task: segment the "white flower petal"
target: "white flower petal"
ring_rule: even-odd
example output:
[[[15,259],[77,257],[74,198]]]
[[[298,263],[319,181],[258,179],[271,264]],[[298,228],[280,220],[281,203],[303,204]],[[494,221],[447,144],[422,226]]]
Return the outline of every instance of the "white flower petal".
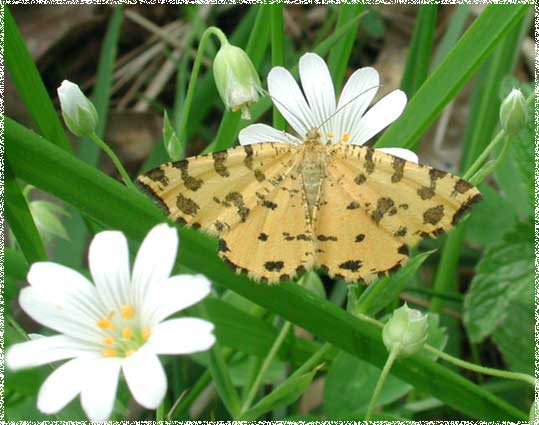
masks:
[[[74,359],[62,365],[51,373],[47,378],[41,387],[38,393],[37,406],[40,411],[46,414],[53,414],[58,412],[79,394],[86,379],[88,371],[88,366],[92,361],[80,359]]]
[[[209,294],[211,289],[211,283],[204,275],[178,275],[170,278],[166,281],[159,285],[155,285],[148,295],[145,301],[143,322],[150,326],[161,321],[167,317],[179,311],[189,307],[197,303]]]
[[[268,86],[268,90],[274,104],[286,120],[302,139],[307,133],[311,129],[316,125],[316,120],[311,111],[297,83],[289,71],[282,67],[273,67],[267,78]]]
[[[403,148],[378,148],[380,149],[376,149],[376,150],[395,156],[403,159],[407,161],[413,162],[417,164],[419,160],[418,156],[413,151]]]
[[[98,297],[95,286],[81,274],[74,270],[59,264],[51,262],[35,262],[31,267],[26,278],[33,288],[47,294],[47,299],[52,299],[55,305],[65,307],[70,304],[79,311],[79,316],[92,321],[101,316],[105,313]]]
[[[337,112],[333,128],[333,132],[335,136],[335,142],[339,142],[345,132],[352,136],[360,120],[375,96],[378,90],[379,82],[379,74],[374,68],[366,67],[357,70],[350,76],[343,89],[337,107]]]
[[[86,313],[84,309],[78,304],[67,301],[56,291],[46,291],[42,289],[31,286],[21,289],[19,296],[19,303],[24,311],[33,319],[38,322],[47,327],[67,335],[90,343],[94,343],[101,340],[102,334],[96,324],[97,319],[92,317],[90,313]]]
[[[159,360],[155,354],[143,348],[137,351],[126,359],[123,364],[123,370],[126,381],[133,396],[138,403],[144,407],[150,409],[156,409],[162,401],[166,391],[167,385],[165,373]]]
[[[158,354],[186,354],[208,350],[215,343],[215,336],[211,333],[214,329],[214,325],[207,321],[196,318],[179,318],[166,321],[156,325],[153,329],[147,344]]]
[[[257,143],[272,142],[280,142],[292,144],[299,144],[300,142],[297,138],[285,132],[264,124],[253,124],[246,127],[239,132],[239,141],[241,145],[248,145]]]
[[[168,278],[172,270],[176,257],[178,245],[178,236],[175,228],[164,223],[153,227],[143,241],[136,256],[132,275],[133,289],[136,293],[137,306],[142,306],[147,292],[151,285],[162,283]]]
[[[328,68],[324,60],[316,54],[312,53],[306,53],[300,58],[299,65],[299,70],[302,87],[311,110],[314,117],[314,127],[319,128],[324,134],[330,131],[331,125],[333,118],[329,119],[336,109],[335,102],[335,92],[331,76]],[[324,125],[321,124],[328,119]]]
[[[405,93],[400,90],[395,90],[383,98],[372,107],[361,119],[357,128],[351,136],[350,141],[352,144],[361,145],[367,141],[397,119],[401,114],[405,108],[407,99]]]
[[[64,335],[58,335],[54,336],[36,338],[26,342],[15,344],[9,348],[6,354],[6,366],[10,369],[15,370],[38,366],[49,363],[70,358],[84,356],[92,357],[97,355],[97,350],[91,346],[80,341],[78,341]]]
[[[119,375],[123,359],[117,358],[101,358],[93,362],[89,367],[90,371],[82,385],[81,398],[81,404],[86,414],[91,421],[103,421],[108,419],[112,413],[116,396]]]
[[[89,252],[89,267],[100,298],[106,307],[108,311],[118,311],[122,305],[131,304],[129,265],[129,256],[127,240],[121,232],[115,231],[105,231],[97,234],[93,239],[90,245]]]

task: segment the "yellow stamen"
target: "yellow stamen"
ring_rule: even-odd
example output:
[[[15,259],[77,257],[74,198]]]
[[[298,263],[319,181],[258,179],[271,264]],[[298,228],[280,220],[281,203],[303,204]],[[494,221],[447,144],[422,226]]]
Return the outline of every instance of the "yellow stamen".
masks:
[[[334,134],[332,133],[328,133],[326,134],[329,139],[330,139],[334,138]]]
[[[344,132],[342,136],[342,141],[344,142],[348,142],[348,141],[350,137],[348,132]]]
[[[117,356],[117,352],[115,349],[111,348],[106,348],[102,350],[102,354],[106,357],[112,357]]]
[[[131,329],[127,327],[124,327],[122,330],[122,336],[126,339],[131,339],[133,337],[133,333]]]
[[[110,329],[114,326],[113,325],[111,321],[108,317],[105,317],[97,321],[97,326],[102,329]]]
[[[144,327],[142,330],[142,336],[144,340],[147,340],[149,337],[151,333],[149,328],[148,327]]]
[[[106,337],[104,338],[103,339],[103,344],[106,345],[112,345],[114,341],[112,337]]]
[[[125,305],[121,307],[121,311],[120,313],[122,318],[126,319],[130,319],[134,317],[135,315],[135,308],[131,305]]]
[[[136,350],[129,350],[125,353],[125,357],[128,357],[132,355],[135,351]]]

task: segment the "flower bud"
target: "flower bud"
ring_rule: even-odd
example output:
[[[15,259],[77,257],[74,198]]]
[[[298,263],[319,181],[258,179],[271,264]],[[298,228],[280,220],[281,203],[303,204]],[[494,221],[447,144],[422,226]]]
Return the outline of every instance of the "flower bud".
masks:
[[[384,343],[389,352],[394,349],[398,349],[401,356],[408,356],[416,353],[423,347],[428,335],[428,326],[427,315],[423,315],[420,311],[408,308],[406,304],[394,311],[393,315],[383,328],[382,334]]]
[[[94,132],[97,125],[98,119],[97,111],[91,101],[83,94],[78,85],[77,85],[65,79],[57,90],[61,106],[62,114],[65,124],[72,133],[80,137],[89,135]]]
[[[55,238],[60,238],[65,240],[69,240],[68,234],[60,218],[62,216],[67,216],[69,215],[64,208],[54,203],[42,200],[37,200],[29,202],[29,209],[39,232],[45,243],[49,242]]]
[[[183,152],[183,145],[180,141],[169,119],[167,112],[165,111],[164,115],[163,126],[163,142],[165,146],[167,152],[169,156],[172,161],[177,161],[181,159]]]
[[[221,47],[216,56],[213,65],[213,71],[217,89],[226,107],[234,111],[242,109],[242,119],[250,119],[248,107],[254,103],[259,99],[259,92],[261,85],[260,80],[255,68],[247,54],[240,48],[224,43]]]
[[[503,101],[500,108],[500,122],[503,129],[508,133],[513,135],[518,133],[526,126],[528,119],[528,110],[525,99],[522,93],[519,89],[513,89]]]

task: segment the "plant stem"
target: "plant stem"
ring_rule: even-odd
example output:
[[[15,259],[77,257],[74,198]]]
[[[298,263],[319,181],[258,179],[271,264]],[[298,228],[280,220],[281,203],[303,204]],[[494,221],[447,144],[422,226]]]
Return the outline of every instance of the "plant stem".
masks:
[[[182,110],[178,133],[178,137],[182,142],[185,141],[187,125],[189,118],[190,111],[194,95],[200,67],[205,50],[207,42],[210,36],[214,35],[218,37],[221,45],[227,45],[228,41],[224,33],[218,28],[210,25],[202,34],[196,56],[193,65],[186,95]]]
[[[505,140],[505,136],[508,134],[504,130],[500,130],[494,138],[469,168],[464,175],[462,179],[468,180],[472,179],[478,172],[483,164],[486,162],[494,148],[500,143]],[[502,152],[496,160],[491,172],[493,172],[498,165],[503,160],[508,149],[507,142]],[[526,106],[530,108],[535,97],[535,91],[526,99]]]
[[[465,361],[452,356],[427,344],[425,344],[424,348],[429,351],[435,354],[441,358],[453,364],[466,369],[487,375],[495,376],[510,379],[523,381],[535,386],[535,378],[527,374],[507,371],[481,366]]]
[[[423,348],[435,354],[439,357],[451,363],[463,368],[487,375],[501,377],[508,379],[518,380],[527,382],[534,386],[535,386],[535,378],[528,374],[506,371],[482,366],[462,360],[444,352],[426,343]],[[370,323],[382,329],[383,329],[384,325],[383,323],[375,319],[364,314],[355,314],[359,319]]]
[[[250,407],[257,393],[262,382],[263,377],[274,359],[281,346],[291,327],[291,322],[285,322],[279,334],[275,340],[267,356],[262,364],[260,369],[254,382],[242,406],[240,416],[247,411]]]
[[[127,186],[131,188],[137,190],[130,178],[127,172],[116,155],[108,145],[94,132],[89,136],[91,140],[107,154],[112,161],[116,168],[119,173]]]
[[[371,397],[366,415],[364,420],[366,421],[370,420],[375,407],[375,405],[379,397],[381,390],[386,379],[392,366],[400,351],[400,348],[397,346],[391,350],[379,378],[373,393]]]
[[[334,347],[329,343],[324,343],[311,357],[290,375],[287,379],[288,380],[304,374],[306,373],[319,364],[321,359]]]
[[[165,403],[164,399],[160,404],[156,410],[156,422],[159,422],[164,420],[164,401]]]

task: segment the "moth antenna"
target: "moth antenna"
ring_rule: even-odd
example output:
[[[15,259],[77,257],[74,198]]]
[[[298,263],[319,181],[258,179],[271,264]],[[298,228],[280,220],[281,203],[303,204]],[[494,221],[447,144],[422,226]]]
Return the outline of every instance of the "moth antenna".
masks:
[[[371,87],[367,89],[355,96],[339,108],[332,114],[328,117],[318,126],[315,128],[319,129],[327,122],[341,111],[350,104],[369,91],[375,89],[382,87],[382,85],[377,85]]]

